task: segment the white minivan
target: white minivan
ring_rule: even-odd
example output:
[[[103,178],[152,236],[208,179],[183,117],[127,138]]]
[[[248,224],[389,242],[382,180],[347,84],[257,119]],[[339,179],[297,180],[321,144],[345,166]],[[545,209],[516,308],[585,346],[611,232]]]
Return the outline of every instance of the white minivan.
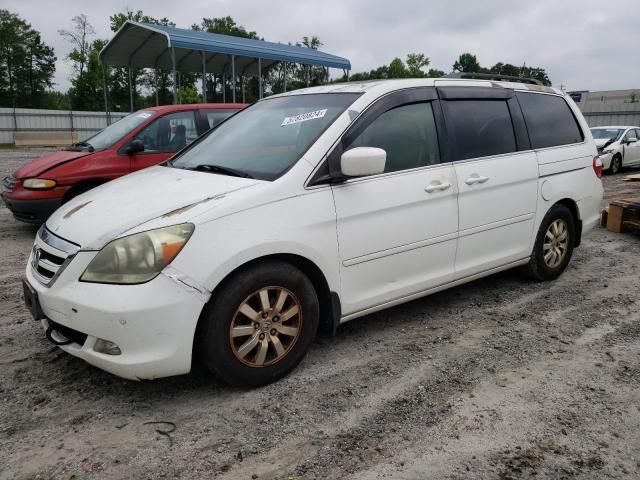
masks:
[[[118,179],[71,200],[50,217],[38,233],[26,271],[25,300],[36,320],[41,321],[49,340],[97,367],[129,379],[146,379],[188,373],[196,357],[223,380],[238,386],[256,386],[276,380],[294,368],[306,354],[320,325],[334,331],[340,323],[513,267],[523,267],[538,280],[553,280],[562,273],[585,232],[597,223],[603,192],[600,161],[589,128],[573,102],[559,90],[532,84],[443,78],[379,81],[322,86],[269,97],[234,115],[167,162]]]

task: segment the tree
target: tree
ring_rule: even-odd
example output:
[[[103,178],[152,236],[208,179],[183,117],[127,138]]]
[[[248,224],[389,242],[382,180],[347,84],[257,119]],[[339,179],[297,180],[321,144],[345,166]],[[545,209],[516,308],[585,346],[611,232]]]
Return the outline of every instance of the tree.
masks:
[[[462,53],[453,65],[453,71],[460,72],[470,72],[479,73],[484,71],[478,62],[476,56],[469,53]]]
[[[58,33],[72,45],[72,51],[68,54],[68,58],[73,63],[73,67],[79,77],[82,77],[88,60],[90,45],[89,37],[96,34],[93,27],[89,22],[85,14],[81,14],[72,18],[73,26],[71,30],[58,30]]]
[[[56,58],[53,49],[42,42],[39,32],[35,31],[29,24],[18,16],[6,10],[0,10],[0,105],[8,106],[17,105],[24,107],[38,107],[45,95],[47,89],[52,87],[52,79],[55,72],[55,64]]]
[[[441,70],[435,69],[429,69],[429,70],[427,73],[427,77],[432,78],[437,78],[445,76],[445,72]]]
[[[425,77],[425,74],[422,68],[426,68],[430,62],[429,58],[422,53],[409,53],[406,59],[406,63],[409,76],[415,78],[420,78]]]

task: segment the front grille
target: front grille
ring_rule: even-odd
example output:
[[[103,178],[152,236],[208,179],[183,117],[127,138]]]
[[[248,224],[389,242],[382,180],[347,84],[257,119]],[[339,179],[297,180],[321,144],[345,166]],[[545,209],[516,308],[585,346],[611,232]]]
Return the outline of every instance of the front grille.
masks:
[[[2,187],[4,192],[12,192],[15,187],[17,180],[15,177],[11,176],[9,177],[5,177],[3,181]]]
[[[53,234],[43,226],[38,232],[35,243],[33,247],[30,260],[32,272],[38,281],[46,286],[50,286],[72,259],[81,247]]]

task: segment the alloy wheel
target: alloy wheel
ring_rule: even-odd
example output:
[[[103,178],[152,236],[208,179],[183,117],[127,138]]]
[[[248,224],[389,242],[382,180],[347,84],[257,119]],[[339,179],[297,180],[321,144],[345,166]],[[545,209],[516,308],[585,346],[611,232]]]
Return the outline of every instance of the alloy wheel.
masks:
[[[557,268],[563,261],[567,253],[569,245],[569,231],[567,223],[562,219],[557,219],[552,222],[546,232],[543,247],[543,257],[547,266],[551,268]]]
[[[236,358],[244,364],[253,367],[266,367],[279,361],[289,353],[297,341],[301,330],[303,318],[301,304],[292,292],[282,287],[270,286],[256,291],[249,295],[238,307],[231,322],[229,336],[231,349]]]

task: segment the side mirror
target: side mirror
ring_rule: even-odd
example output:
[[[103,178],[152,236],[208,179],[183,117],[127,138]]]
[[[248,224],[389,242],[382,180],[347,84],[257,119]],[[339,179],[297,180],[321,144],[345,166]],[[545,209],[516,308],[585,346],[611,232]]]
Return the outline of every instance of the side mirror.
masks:
[[[627,139],[627,142],[628,144],[637,142],[638,141],[636,137],[631,137]]]
[[[131,155],[144,151],[145,147],[144,148],[144,144],[141,140],[137,139],[133,139],[126,147],[125,150],[124,150],[126,154]]]
[[[379,174],[384,172],[386,160],[386,153],[383,149],[371,147],[358,147],[345,151],[341,156],[341,171],[343,175],[351,177],[358,177]]]

